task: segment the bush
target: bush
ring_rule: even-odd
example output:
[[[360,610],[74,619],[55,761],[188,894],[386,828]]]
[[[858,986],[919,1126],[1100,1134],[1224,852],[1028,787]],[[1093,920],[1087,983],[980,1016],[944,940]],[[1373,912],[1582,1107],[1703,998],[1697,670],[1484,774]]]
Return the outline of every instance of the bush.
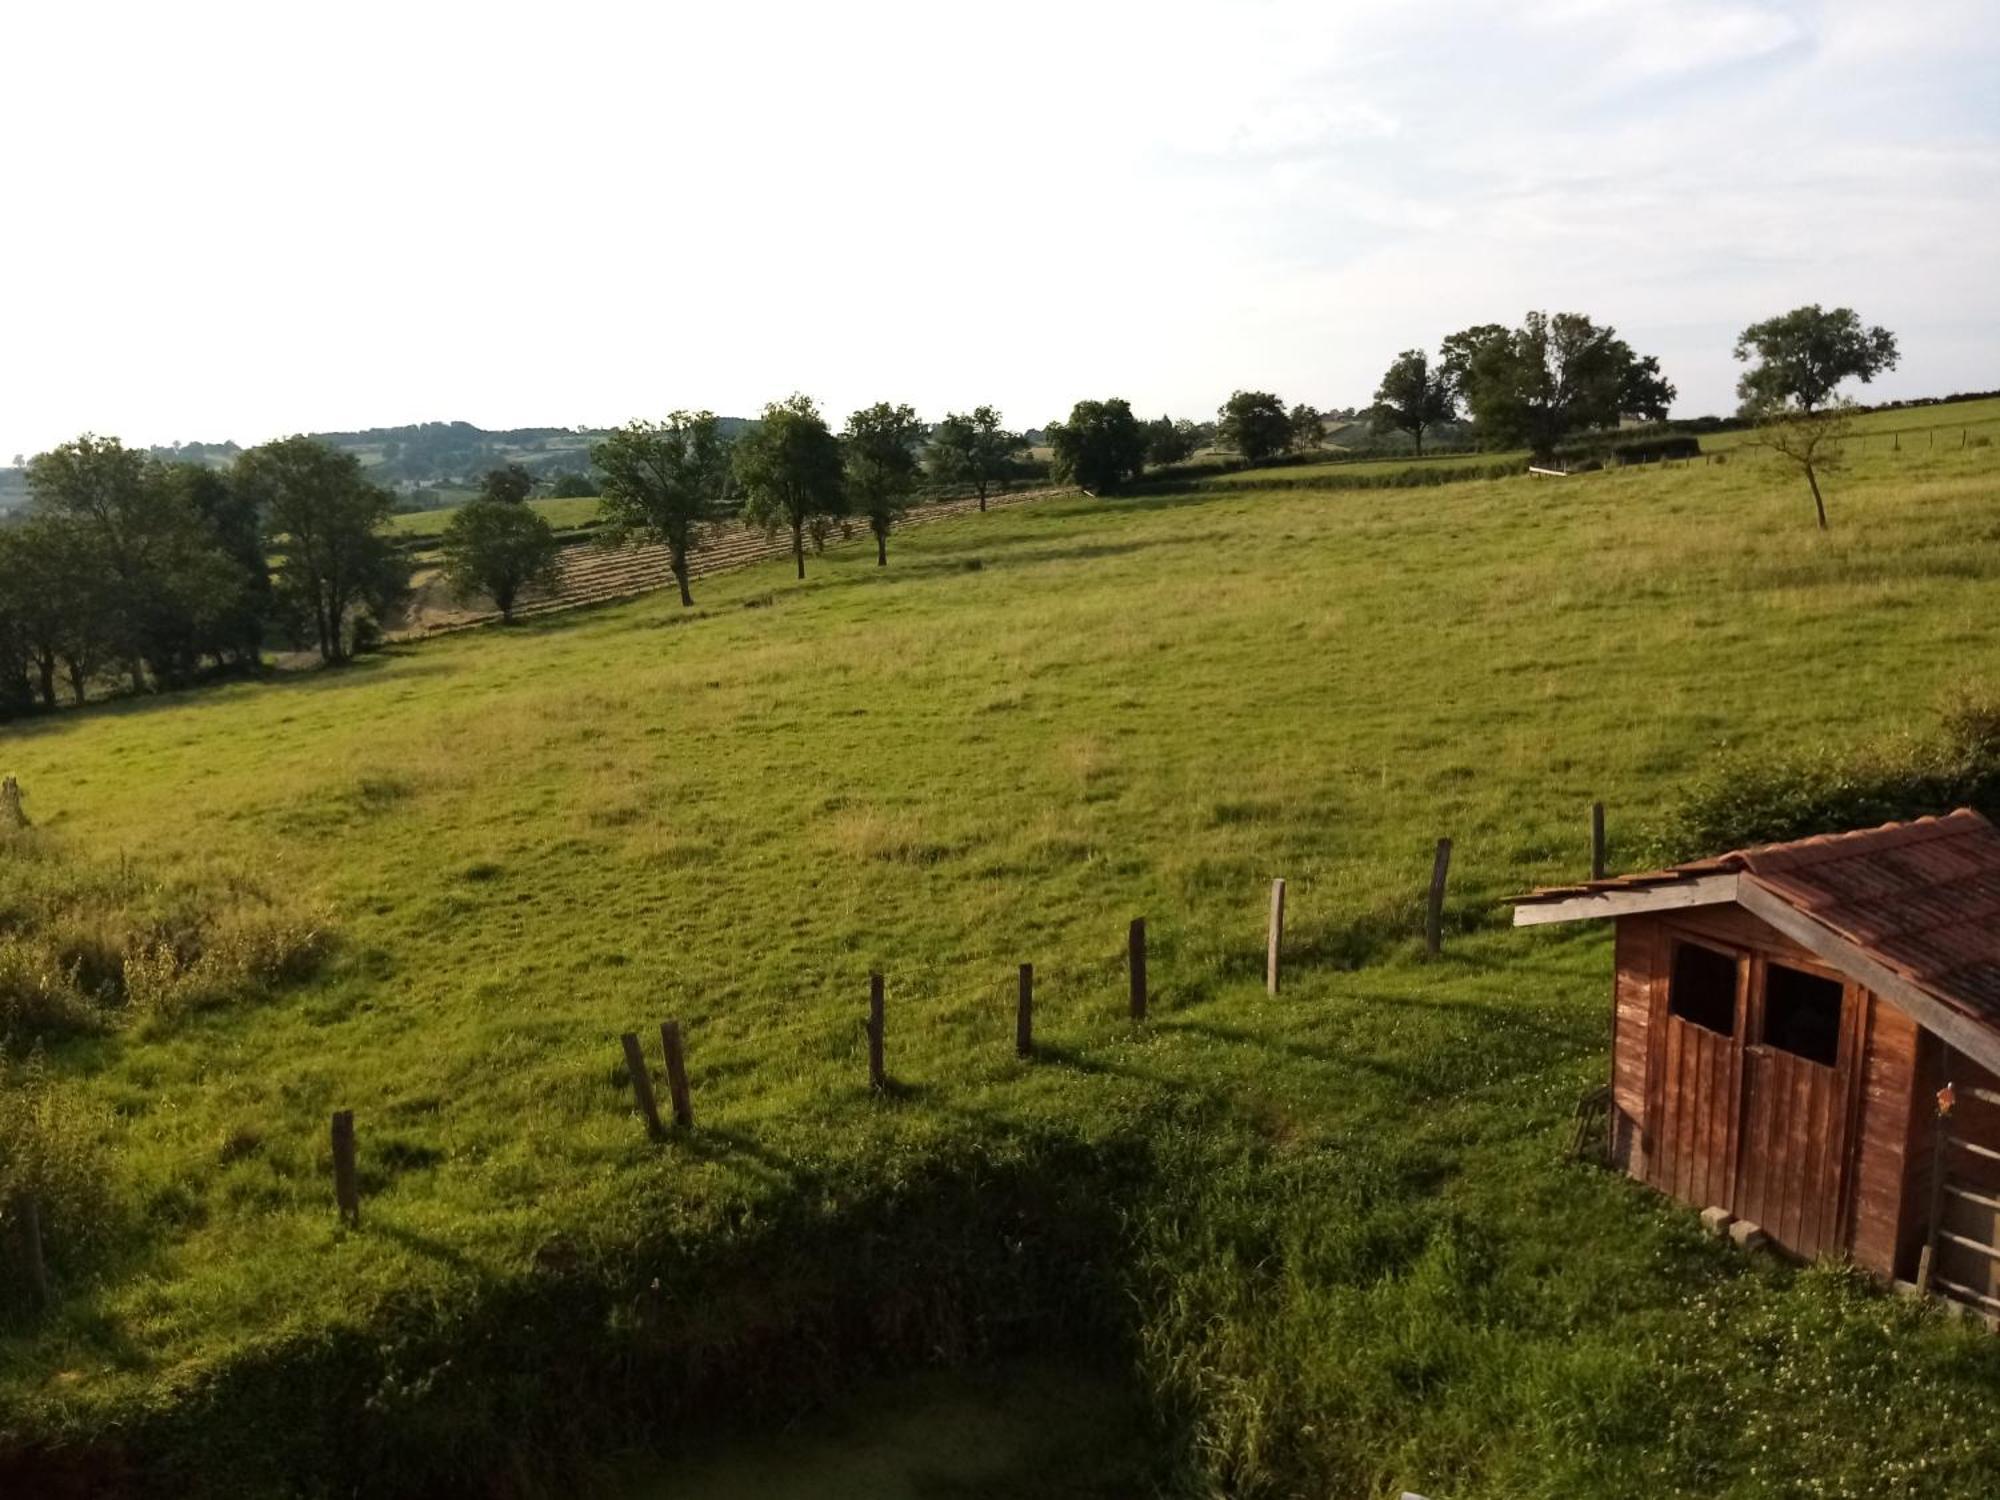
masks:
[[[38,1050],[21,1063],[10,1064],[0,1055],[0,1248],[0,1255],[21,1253],[19,1234],[25,1203],[33,1198],[41,1227],[44,1258],[51,1272],[73,1271],[88,1263],[110,1237],[114,1212],[104,1140],[109,1117],[56,1084]],[[23,1274],[0,1276],[0,1309],[28,1311],[30,1291]]]
[[[206,868],[165,881],[125,868],[94,867],[73,858],[45,833],[32,831],[9,840],[0,858],[0,1043],[102,1031],[131,1020],[158,1025],[193,1010],[255,999],[315,973],[330,948],[330,921],[318,906],[271,894],[240,872]]]
[[[1712,855],[1734,849],[1862,828],[1974,806],[1991,817],[2000,817],[2000,694],[1962,693],[1943,706],[1937,730],[1927,738],[1903,738],[1847,750],[1827,746],[1786,757],[1741,755],[1725,760],[1695,780],[1654,839],[1662,864]]]

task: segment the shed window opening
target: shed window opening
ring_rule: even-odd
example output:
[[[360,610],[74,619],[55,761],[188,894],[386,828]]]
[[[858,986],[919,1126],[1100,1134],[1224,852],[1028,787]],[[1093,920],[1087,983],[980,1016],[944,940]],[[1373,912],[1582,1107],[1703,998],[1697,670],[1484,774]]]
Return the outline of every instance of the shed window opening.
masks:
[[[1763,1040],[1768,1045],[1829,1068],[1837,1065],[1844,987],[1837,981],[1776,963],[1768,963],[1765,976]]]
[[[1669,991],[1669,1014],[1726,1037],[1734,1034],[1739,960],[1731,955],[1691,943],[1679,943],[1675,948]]]

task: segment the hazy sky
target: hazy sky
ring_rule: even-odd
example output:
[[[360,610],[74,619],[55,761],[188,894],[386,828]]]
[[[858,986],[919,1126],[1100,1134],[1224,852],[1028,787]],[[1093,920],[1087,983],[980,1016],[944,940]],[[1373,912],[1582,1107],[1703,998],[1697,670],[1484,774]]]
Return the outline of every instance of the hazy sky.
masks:
[[[1688,413],[1733,406],[1732,335],[1750,320],[1807,301],[1850,304],[1901,334],[1904,366],[1872,389],[1884,396],[2000,386],[2000,6],[1989,0],[1274,0],[1261,3],[745,4],[94,3],[15,0],[0,11],[0,180],[10,212],[0,239],[0,461],[91,429],[145,444],[461,418],[489,426],[608,423],[690,405],[741,415],[801,388],[836,415],[877,399],[910,400],[926,415],[991,400],[1018,426],[1039,425],[1082,396],[1123,394],[1145,413],[1205,414],[1243,385],[1326,406],[1364,402],[1395,352],[1534,307],[1588,311],[1662,359]]]

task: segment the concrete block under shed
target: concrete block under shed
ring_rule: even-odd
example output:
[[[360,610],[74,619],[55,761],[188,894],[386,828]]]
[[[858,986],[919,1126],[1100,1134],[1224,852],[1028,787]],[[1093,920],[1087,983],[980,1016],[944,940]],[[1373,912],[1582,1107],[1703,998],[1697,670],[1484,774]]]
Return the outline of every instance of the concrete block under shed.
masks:
[[[1736,1220],[1728,1226],[1729,1237],[1738,1248],[1748,1252],[1768,1247],[1769,1238],[1763,1229],[1748,1220]]]
[[[1710,1206],[1701,1212],[1700,1217],[1704,1232],[1718,1239],[1725,1237],[1728,1233],[1734,1217],[1727,1209],[1717,1206]]]

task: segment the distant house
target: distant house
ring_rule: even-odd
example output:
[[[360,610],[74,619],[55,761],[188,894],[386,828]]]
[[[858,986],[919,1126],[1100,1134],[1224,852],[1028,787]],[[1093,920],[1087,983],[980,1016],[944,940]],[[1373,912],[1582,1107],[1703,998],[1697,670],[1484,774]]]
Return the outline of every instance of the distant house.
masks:
[[[1516,926],[1609,917],[1616,923],[1610,1149],[1621,1168],[1666,1193],[1758,1226],[1778,1246],[1797,1257],[1843,1256],[1884,1277],[1922,1282],[1990,1314],[2000,1313],[2000,833],[1974,810],[1743,851],[1668,869],[1534,892],[1516,903]]]

